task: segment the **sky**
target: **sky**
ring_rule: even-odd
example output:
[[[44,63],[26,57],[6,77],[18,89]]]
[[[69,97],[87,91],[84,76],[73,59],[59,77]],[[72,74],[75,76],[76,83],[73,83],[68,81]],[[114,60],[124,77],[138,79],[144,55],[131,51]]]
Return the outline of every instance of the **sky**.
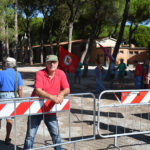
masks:
[[[43,17],[43,16],[40,12],[37,17]],[[150,28],[150,22],[146,25],[144,26],[149,26]],[[130,25],[128,23],[125,24]]]
[[[149,26],[150,28],[150,23],[149,21],[148,25],[145,26]]]

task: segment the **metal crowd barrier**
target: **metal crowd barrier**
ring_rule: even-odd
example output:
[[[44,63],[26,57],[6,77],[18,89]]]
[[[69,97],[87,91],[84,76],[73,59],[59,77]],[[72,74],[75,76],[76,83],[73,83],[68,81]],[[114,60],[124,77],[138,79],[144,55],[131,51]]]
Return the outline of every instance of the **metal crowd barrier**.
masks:
[[[47,148],[54,147],[58,145],[66,145],[71,144],[72,147],[69,149],[76,149],[76,143],[79,142],[90,140],[94,140],[95,138],[95,117],[96,119],[95,110],[95,98],[94,94],[90,93],[79,93],[75,94],[71,94],[67,97],[66,97],[61,105],[57,104],[54,105],[50,100],[43,99],[36,97],[21,98],[7,99],[1,99],[0,102],[0,120],[3,119],[8,119],[12,118],[14,119],[13,128],[13,132],[10,134],[14,133],[13,139],[14,149],[15,150],[18,148],[18,144],[23,146],[25,138],[26,130],[24,134],[23,131],[17,131],[22,127],[24,128],[22,129],[26,129],[27,123],[27,117],[33,115],[52,113],[57,113],[59,124],[58,122],[61,137],[62,141],[62,143],[58,144],[52,144],[51,138],[47,129],[45,125],[40,125],[40,129],[37,131],[41,131],[40,132],[35,139],[34,143],[35,143],[33,150],[45,149]],[[4,128],[4,133],[5,135],[6,131]],[[22,142],[21,140],[22,137],[24,137]],[[86,128],[88,124],[89,128]],[[21,138],[18,138],[21,134]],[[36,139],[40,139],[40,141],[36,140]],[[84,132],[85,130],[89,132]],[[41,144],[41,139],[43,141]],[[89,114],[90,116],[90,121],[89,118]],[[65,123],[65,126],[62,125]],[[17,127],[20,125],[21,127]],[[92,110],[91,108],[92,105]]]
[[[98,120],[97,129],[98,133],[100,137],[105,138],[114,138],[114,143],[109,145],[106,149],[113,148],[121,149],[120,146],[124,147],[124,145],[120,145],[124,142],[126,142],[126,140],[122,140],[122,143],[118,146],[117,142],[117,138],[120,137],[124,137],[125,139],[125,135],[128,138],[134,135],[140,135],[142,136],[138,138],[141,138],[146,144],[147,149],[150,149],[150,147],[148,147],[148,140],[144,138],[149,137],[145,134],[149,134],[150,132],[150,90],[146,89],[148,90],[107,90],[100,93],[98,101],[98,111],[97,122]],[[134,144],[134,138],[133,140],[132,138],[133,142]]]

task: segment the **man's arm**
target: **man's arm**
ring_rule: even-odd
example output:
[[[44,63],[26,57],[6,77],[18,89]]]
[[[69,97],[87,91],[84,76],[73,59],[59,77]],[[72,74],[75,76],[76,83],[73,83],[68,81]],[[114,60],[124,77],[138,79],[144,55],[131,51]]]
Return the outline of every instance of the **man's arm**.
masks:
[[[64,96],[68,95],[70,92],[70,88],[67,88],[63,90],[57,95],[53,95],[46,92],[39,88],[38,88],[36,89],[35,90],[36,94],[40,97],[50,99],[56,103],[57,104],[61,104],[64,98]]]
[[[22,97],[22,86],[19,86],[18,91],[19,97]]]
[[[50,99],[56,103],[56,96],[55,96],[44,91],[40,88],[36,88],[35,91],[38,96],[44,98]]]
[[[68,95],[70,92],[70,88],[67,88],[63,90],[57,95],[57,99],[61,105],[62,101],[63,103],[64,96]]]
[[[61,95],[65,96],[69,94],[70,92],[70,88],[66,88],[60,92],[59,95]]]

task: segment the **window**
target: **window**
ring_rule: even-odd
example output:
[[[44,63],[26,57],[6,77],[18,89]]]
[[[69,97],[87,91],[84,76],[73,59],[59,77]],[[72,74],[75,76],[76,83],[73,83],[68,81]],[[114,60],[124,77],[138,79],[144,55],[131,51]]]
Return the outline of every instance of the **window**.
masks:
[[[137,55],[138,55],[138,51],[133,52]]]
[[[133,51],[131,51],[128,53],[132,55],[133,53]]]

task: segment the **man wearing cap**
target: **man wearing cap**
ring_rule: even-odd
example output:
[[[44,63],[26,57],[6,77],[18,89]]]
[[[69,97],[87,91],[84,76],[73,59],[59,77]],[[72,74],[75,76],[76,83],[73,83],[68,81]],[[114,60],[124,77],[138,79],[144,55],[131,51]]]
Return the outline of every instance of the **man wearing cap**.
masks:
[[[61,70],[57,69],[58,65],[58,59],[56,55],[48,55],[46,58],[46,68],[37,72],[35,78],[35,85],[34,90],[32,94],[32,96],[38,96],[44,98],[49,99],[55,103],[57,104],[61,104],[63,102],[64,96],[69,94],[70,93],[70,89],[69,84],[66,77],[65,73]],[[33,147],[34,141],[35,136],[41,121],[42,120],[44,121],[47,127],[52,138],[53,144],[57,144],[61,143],[61,140],[58,125],[56,114],[57,113],[52,113],[54,114],[45,114],[43,120],[43,115],[34,115],[29,117],[28,120],[27,126],[27,130],[24,147],[25,150],[34,148]],[[61,146],[57,146],[56,145],[55,150],[62,150]]]
[[[10,99],[15,97],[15,82],[17,86],[17,95],[19,95],[19,97],[22,97],[22,87],[23,83],[21,75],[18,71],[16,75],[15,74],[16,61],[15,59],[11,57],[7,57],[6,61],[5,62],[5,66],[6,70],[0,71],[0,99]],[[12,121],[11,119],[7,119],[6,128],[6,134],[5,143],[8,144],[11,142],[10,135],[10,134],[12,127]]]

